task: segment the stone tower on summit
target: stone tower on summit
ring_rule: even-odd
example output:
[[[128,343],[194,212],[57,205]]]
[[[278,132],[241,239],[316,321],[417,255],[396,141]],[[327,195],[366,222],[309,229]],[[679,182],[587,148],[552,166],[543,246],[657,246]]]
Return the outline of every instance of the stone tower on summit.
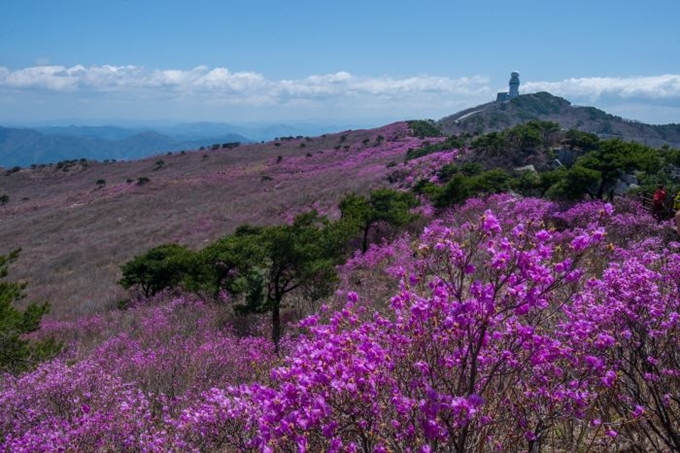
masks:
[[[506,92],[501,92],[497,94],[496,102],[501,102],[506,101],[519,96],[519,88],[520,82],[519,77],[519,73],[513,70],[509,83],[509,92],[505,93]]]

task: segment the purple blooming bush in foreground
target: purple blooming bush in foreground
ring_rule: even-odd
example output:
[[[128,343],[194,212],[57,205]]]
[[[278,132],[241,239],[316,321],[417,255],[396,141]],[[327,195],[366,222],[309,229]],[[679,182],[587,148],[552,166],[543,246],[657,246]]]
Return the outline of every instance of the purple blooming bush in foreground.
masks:
[[[75,343],[67,357],[41,365],[35,371],[15,377],[8,375],[0,376],[0,452],[69,451],[151,451],[158,452],[173,451],[173,445],[182,445],[175,451],[186,451],[184,442],[175,443],[172,433],[184,408],[202,400],[202,393],[219,386],[266,380],[272,363],[277,360],[272,343],[264,338],[250,338],[240,339],[220,328],[221,315],[218,308],[187,298],[176,298],[162,304],[152,300],[129,311],[115,313],[105,321],[99,315],[93,323],[109,333],[109,337],[86,353],[79,352]],[[75,332],[91,336],[93,321],[84,319],[73,325],[62,325],[66,339]],[[86,344],[85,337],[79,343]]]
[[[603,203],[586,203],[563,211],[548,201],[500,196],[470,201],[447,218],[433,221],[416,240],[406,236],[353,257],[341,270],[345,301],[339,309],[328,308],[299,322],[298,333],[286,340],[283,357],[277,359],[266,341],[235,338],[209,319],[217,315],[215,307],[178,301],[158,307],[137,307],[137,326],[115,335],[72,364],[59,359],[18,377],[4,376],[0,382],[0,451],[162,451],[343,452],[680,451],[680,257],[676,243],[652,239],[663,232],[650,226],[645,236],[645,220]],[[392,290],[389,300],[367,300]],[[636,234],[627,238],[615,230],[622,227]],[[380,290],[364,289],[378,280]]]

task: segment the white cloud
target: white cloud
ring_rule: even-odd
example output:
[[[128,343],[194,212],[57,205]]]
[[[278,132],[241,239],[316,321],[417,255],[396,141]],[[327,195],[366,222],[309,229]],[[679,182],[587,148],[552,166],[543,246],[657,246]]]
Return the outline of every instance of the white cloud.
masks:
[[[156,89],[196,94],[204,93],[275,99],[280,96],[310,98],[332,95],[369,95],[388,96],[422,92],[458,94],[464,95],[490,92],[487,86],[488,79],[480,77],[454,79],[443,77],[421,76],[398,79],[387,77],[357,77],[345,71],[329,74],[313,75],[297,80],[267,80],[263,75],[253,72],[231,72],[228,68],[199,66],[190,70],[169,69],[165,70],[149,70],[134,66],[116,66],[108,65],[88,67],[77,65],[72,67],[56,66],[38,66],[15,70],[0,67],[0,87],[23,90],[40,89],[58,92],[88,91],[103,92],[118,90]]]
[[[32,116],[39,112],[58,112],[71,115],[92,114],[128,115],[144,112],[146,116],[173,114],[193,117],[208,114],[222,118],[226,115],[243,115],[248,110],[253,117],[296,117],[324,115],[401,117],[406,118],[439,118],[476,105],[494,100],[497,92],[487,77],[481,76],[455,78],[426,75],[404,77],[384,76],[358,76],[345,71],[326,74],[315,74],[296,79],[268,79],[262,74],[250,71],[232,72],[228,68],[200,66],[189,69],[150,69],[129,65],[72,66],[39,65],[20,69],[0,68],[0,117]],[[580,105],[594,105],[610,112],[641,120],[675,122],[680,108],[680,75],[667,74],[655,76],[622,78],[608,77],[576,78],[553,82],[543,81],[523,82],[520,88],[522,93],[548,91]],[[31,104],[44,106],[39,109],[31,109]],[[91,107],[87,112],[81,109],[83,104]],[[651,106],[667,106],[663,111]]]
[[[607,77],[573,78],[557,82],[529,82],[522,85],[522,92],[548,91],[553,94],[568,98],[575,97],[589,100],[594,102],[603,97],[618,97],[623,99],[634,98],[661,99],[680,98],[680,75],[670,74],[655,76],[620,78]]]
[[[62,66],[35,66],[14,71],[10,71],[3,67],[0,71],[0,85],[4,85],[13,88],[41,88],[58,91],[70,90],[74,88],[75,79],[70,76],[66,68]]]
[[[268,80],[261,74],[254,72],[233,72],[226,68],[199,66],[189,70],[176,69],[152,70],[130,65],[126,66],[103,65],[86,67],[82,65],[69,67],[53,65],[43,65],[14,70],[0,67],[0,87],[21,90],[40,89],[58,92],[88,91],[103,92],[122,90],[154,89],[197,94],[205,93],[249,97],[264,97],[274,100],[279,96],[311,98],[315,97],[353,95],[392,96],[414,93],[435,93],[464,96],[491,95],[494,91],[489,86],[489,79],[481,76],[454,78],[421,75],[407,78],[379,77],[358,77],[344,71],[329,74],[313,75],[295,80]],[[680,75],[666,74],[655,76],[622,78],[608,77],[573,78],[555,82],[543,81],[526,82],[521,85],[522,92],[548,91],[556,95],[596,100],[602,97],[665,99],[670,98],[680,98]]]

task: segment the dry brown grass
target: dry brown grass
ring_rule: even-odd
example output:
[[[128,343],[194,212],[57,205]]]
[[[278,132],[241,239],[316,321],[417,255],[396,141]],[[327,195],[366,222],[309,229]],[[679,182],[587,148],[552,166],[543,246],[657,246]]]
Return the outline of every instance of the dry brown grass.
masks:
[[[388,129],[349,131],[307,139],[286,140],[226,149],[160,155],[138,161],[107,163],[92,162],[85,166],[77,165],[65,172],[55,167],[27,169],[8,175],[0,174],[0,193],[10,195],[10,202],[0,208],[0,254],[20,247],[24,250],[10,271],[10,278],[28,280],[27,300],[48,300],[52,305],[52,316],[62,319],[100,312],[127,294],[117,284],[120,274],[119,266],[136,255],[162,243],[176,242],[196,248],[231,232],[242,223],[267,224],[282,222],[294,214],[312,206],[331,212],[343,195],[352,191],[363,192],[386,184],[386,163],[396,159],[377,152],[354,165],[346,164],[356,154],[369,148],[366,138],[373,142],[378,135],[390,133]],[[136,184],[140,177],[149,178],[150,182],[142,185]],[[105,180],[106,184],[99,188],[96,181]],[[165,162],[159,169],[155,162],[160,160]]]

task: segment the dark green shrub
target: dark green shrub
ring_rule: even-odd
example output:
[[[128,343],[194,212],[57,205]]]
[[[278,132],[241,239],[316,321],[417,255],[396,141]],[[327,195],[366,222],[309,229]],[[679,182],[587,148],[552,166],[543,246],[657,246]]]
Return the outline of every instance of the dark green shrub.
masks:
[[[341,200],[339,207],[343,221],[347,222],[355,227],[361,236],[361,248],[363,252],[367,251],[369,243],[369,237],[371,233],[379,224],[383,224],[395,227],[402,227],[419,216],[411,214],[411,209],[418,205],[416,198],[410,192],[400,192],[390,189],[378,189],[371,192],[368,197],[352,194],[348,195]]]
[[[136,287],[142,290],[145,297],[150,297],[165,289],[179,286],[194,266],[193,253],[183,246],[176,244],[166,244],[154,248],[121,266],[123,277],[118,283],[126,289]]]
[[[406,154],[406,161],[445,150],[464,148],[464,141],[454,136],[453,136],[440,143],[436,144],[432,144],[428,141],[424,141],[421,147],[414,149],[409,149]]]
[[[129,299],[119,299],[116,303],[116,308],[119,310],[127,310],[131,305],[131,300]]]
[[[433,120],[413,120],[407,122],[413,136],[422,137],[440,137],[444,135],[436,124]]]
[[[435,208],[445,208],[463,203],[468,199],[475,196],[506,192],[510,189],[512,178],[508,173],[501,169],[495,169],[484,172],[477,172],[477,168],[473,166],[463,171],[463,167],[458,167],[452,166],[446,174],[448,181],[445,186],[437,186],[430,183],[422,183],[418,188],[418,193],[426,194],[432,201]]]

